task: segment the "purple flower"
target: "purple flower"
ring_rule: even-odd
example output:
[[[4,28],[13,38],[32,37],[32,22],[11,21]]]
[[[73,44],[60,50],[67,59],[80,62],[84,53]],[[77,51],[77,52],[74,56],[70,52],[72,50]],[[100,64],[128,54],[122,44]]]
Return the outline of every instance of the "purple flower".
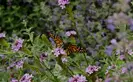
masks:
[[[24,68],[23,67],[24,61],[22,60],[15,62],[16,69]]]
[[[24,75],[23,75],[19,82],[31,82],[32,77],[33,77],[31,73],[31,75],[27,74],[26,74]]]
[[[128,23],[129,21],[129,25],[133,25],[133,19],[129,19]]]
[[[68,82],[87,82],[86,77],[82,75],[75,75],[69,79]]]
[[[133,31],[133,25],[130,25],[130,30]]]
[[[71,30],[73,31],[68,31],[66,32],[66,36],[69,36],[67,37],[72,36],[78,34],[76,32],[76,31]]]
[[[53,51],[54,55],[57,57],[60,55],[66,55],[66,52],[61,48],[55,48]]]
[[[0,38],[4,38],[5,37],[5,33],[0,33]]]
[[[129,19],[128,23],[129,23],[130,30],[133,31],[133,19]]]
[[[77,34],[76,31],[70,31],[72,35],[76,35]]]
[[[126,59],[125,58],[125,55],[120,55],[119,59],[122,60]]]
[[[62,62],[64,63],[68,61],[67,58],[61,58]]]
[[[69,32],[70,31],[66,32],[66,36],[70,36],[72,34]]]
[[[101,68],[98,66],[93,66],[90,65],[86,68],[86,72],[89,74],[91,74],[99,70]]]
[[[12,78],[10,82],[19,82],[17,79],[13,78]]]
[[[121,70],[121,72],[122,74],[127,73],[128,69],[125,67],[124,66]]]
[[[108,56],[111,56],[112,54],[113,49],[112,46],[107,46],[105,52]]]
[[[22,45],[24,40],[19,38],[19,40],[18,38],[12,46],[12,50],[15,52],[16,52],[22,48]]]
[[[113,24],[113,19],[111,18],[109,18],[105,21],[109,24]]]
[[[117,43],[116,39],[112,39],[110,42],[112,43],[110,44],[116,45]]]
[[[133,55],[133,51],[132,50],[128,50],[128,54],[131,55]]]
[[[69,0],[58,0],[58,4],[63,10],[65,7],[65,5],[70,3]]]
[[[12,69],[15,65],[15,63],[11,64],[11,65],[6,68],[8,69]]]
[[[46,57],[47,59],[48,54],[45,52],[46,53],[42,53],[40,56],[40,59],[41,63]]]
[[[112,24],[107,24],[107,28],[112,32],[114,32],[115,28],[116,27]]]
[[[133,71],[133,62],[129,63],[128,62],[126,66],[129,71]]]
[[[112,82],[112,78],[106,78],[104,82]]]
[[[8,67],[6,68],[8,69],[12,69],[13,67],[17,67],[15,68],[18,69],[23,68],[24,61],[22,60],[18,61],[17,61],[13,63]]]

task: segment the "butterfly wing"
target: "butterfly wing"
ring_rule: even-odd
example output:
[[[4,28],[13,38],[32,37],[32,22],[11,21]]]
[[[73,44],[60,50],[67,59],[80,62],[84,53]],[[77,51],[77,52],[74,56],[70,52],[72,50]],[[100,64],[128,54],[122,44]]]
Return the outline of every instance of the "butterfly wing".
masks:
[[[55,35],[51,33],[49,33],[49,35],[54,41],[56,45],[56,47],[62,47],[63,43],[63,41],[60,37]]]
[[[69,44],[66,48],[66,50],[68,54],[75,53],[82,53],[86,52],[86,49],[85,49],[81,47],[79,47],[75,45]]]
[[[72,53],[82,53],[86,52],[86,49],[81,47],[75,46],[77,45],[69,44],[70,43],[63,45],[64,43],[62,39],[58,36],[54,35],[51,33],[49,33],[49,35],[54,41],[56,45],[56,47],[63,47],[64,46],[66,51],[68,55]]]

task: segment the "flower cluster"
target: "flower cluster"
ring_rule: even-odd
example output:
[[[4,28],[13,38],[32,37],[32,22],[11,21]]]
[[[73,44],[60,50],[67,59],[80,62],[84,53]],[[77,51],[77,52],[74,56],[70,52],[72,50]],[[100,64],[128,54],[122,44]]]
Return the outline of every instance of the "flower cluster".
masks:
[[[33,76],[31,75],[33,74],[29,75],[31,74],[27,74],[23,75],[19,81],[16,79],[12,78],[10,82],[31,82]]]
[[[99,70],[101,67],[97,66],[93,66],[89,65],[86,69],[86,72],[89,74],[91,74]]]
[[[66,36],[72,36],[78,34],[73,30],[69,31],[67,31],[66,34]]]
[[[0,38],[4,38],[5,37],[5,33],[0,33]]]
[[[107,28],[113,32],[114,32],[114,31],[116,27],[115,26],[122,24],[120,23],[124,24],[128,24],[128,22],[130,18],[130,17],[125,14],[126,13],[121,12],[119,13],[114,13],[113,16],[109,16],[107,20],[106,19]],[[131,21],[131,20],[130,19],[130,21]]]
[[[110,82],[114,79],[111,78],[106,78],[104,82]]]
[[[128,69],[126,67],[122,67],[121,72],[123,74],[128,72]]]
[[[16,67],[16,69],[24,68],[23,67],[24,61],[22,60],[15,62],[8,67],[6,68],[8,69],[12,69],[10,68]]]
[[[113,23],[113,19],[112,18],[108,18],[106,21],[107,25],[107,29],[111,30],[113,32],[115,29],[115,25]]]
[[[23,68],[24,61],[22,59],[21,61],[17,61],[15,64],[17,69]]]
[[[124,60],[125,59],[125,55],[120,55],[119,58],[120,60]]]
[[[133,54],[133,51],[132,50],[128,50],[128,54],[131,55]]]
[[[117,44],[117,45],[113,47],[116,48],[116,55],[120,55],[120,59],[122,60],[126,58],[125,57],[126,55],[124,54],[132,55],[133,53],[132,49],[133,45],[133,42],[131,41],[126,40],[122,40],[118,43]],[[124,44],[124,45],[123,46],[123,44]]]
[[[65,49],[64,51],[62,48],[55,48],[53,51],[54,55],[57,57],[60,55],[66,55]]]
[[[58,5],[63,9],[64,9],[66,4],[69,4],[69,0],[58,0]]]
[[[125,13],[121,12],[119,13],[114,13],[113,16],[109,17],[109,19],[112,19],[112,23],[116,25],[120,25],[121,23],[128,24],[128,20],[130,19]]]
[[[31,73],[31,75],[27,74],[25,74],[25,76],[24,74],[20,80],[20,82],[31,82],[32,77],[33,77]]]
[[[87,81],[85,76],[81,75],[75,75],[69,79],[68,82],[86,82]]]
[[[47,59],[48,54],[45,52],[46,53],[42,53],[40,56],[40,59],[41,63],[46,57]]]
[[[109,45],[111,46],[107,46],[105,52],[108,56],[111,56],[113,51],[113,46]]]
[[[22,45],[24,40],[19,38],[19,40],[18,38],[12,46],[12,50],[15,52],[21,49],[22,47]]]
[[[18,82],[18,80],[14,78],[12,78],[10,82]]]
[[[112,39],[110,42],[111,44],[116,45],[117,45],[117,43],[116,39]]]

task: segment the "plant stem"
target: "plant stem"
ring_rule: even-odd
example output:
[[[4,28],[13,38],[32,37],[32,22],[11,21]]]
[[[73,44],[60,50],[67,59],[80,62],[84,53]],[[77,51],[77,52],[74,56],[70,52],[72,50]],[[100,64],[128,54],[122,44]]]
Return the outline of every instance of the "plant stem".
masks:
[[[62,57],[60,57],[56,58],[57,61],[60,66],[64,69],[72,76],[74,74],[70,68],[66,65],[62,63],[61,58]]]
[[[72,63],[75,63],[71,65],[76,66],[77,69],[81,72],[82,72],[83,75],[86,76],[88,81],[90,80],[90,76],[89,78],[88,74],[81,70],[82,69],[78,67],[80,66],[75,62]]]
[[[56,82],[60,82],[58,80],[50,70],[44,63],[43,65],[40,63],[43,68],[45,65],[46,70],[47,68],[48,70],[53,77],[54,77],[55,81]]]
[[[78,30],[76,27],[75,21],[74,18],[72,11],[72,6],[68,6],[66,9],[66,10],[70,17],[70,19],[72,22],[73,27],[75,27],[75,29],[77,32],[77,34],[79,38],[81,44],[83,45],[82,41],[81,40],[79,35]],[[88,62],[86,57],[85,54],[83,54],[86,62],[88,66]]]

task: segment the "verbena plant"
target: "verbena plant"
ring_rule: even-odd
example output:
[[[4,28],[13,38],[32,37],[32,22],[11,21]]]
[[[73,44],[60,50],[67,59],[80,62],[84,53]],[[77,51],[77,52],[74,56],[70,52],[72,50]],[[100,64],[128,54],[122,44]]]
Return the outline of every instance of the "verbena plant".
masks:
[[[132,37],[133,25],[132,12],[133,2],[129,0],[91,0],[93,1],[85,0],[44,0],[29,0],[15,1],[10,0],[6,1],[0,1],[0,23],[1,30],[0,37],[0,81],[3,82],[115,82],[133,82],[132,76],[133,70],[132,58],[133,36]],[[49,33],[54,35],[50,36]]]

